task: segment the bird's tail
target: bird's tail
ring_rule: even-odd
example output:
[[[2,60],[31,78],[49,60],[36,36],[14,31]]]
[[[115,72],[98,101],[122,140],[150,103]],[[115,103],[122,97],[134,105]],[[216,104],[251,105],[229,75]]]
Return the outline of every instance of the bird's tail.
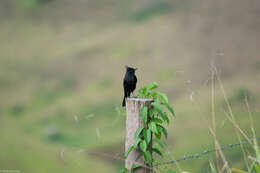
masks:
[[[124,96],[122,104],[123,107],[125,107],[125,98],[127,97]]]
[[[122,104],[122,105],[124,108],[126,103],[125,102],[126,97],[128,97],[128,95],[126,91],[124,91],[124,96]]]

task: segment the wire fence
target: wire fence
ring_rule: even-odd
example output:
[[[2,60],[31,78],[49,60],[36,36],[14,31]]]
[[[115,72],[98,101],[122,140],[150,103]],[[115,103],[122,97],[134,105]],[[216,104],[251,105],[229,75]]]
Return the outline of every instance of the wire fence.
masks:
[[[185,161],[191,159],[196,159],[208,154],[215,152],[219,150],[223,150],[235,147],[242,145],[245,145],[250,143],[247,141],[240,141],[242,142],[232,144],[228,144],[223,146],[218,149],[211,149],[205,150],[202,152],[191,155],[186,156],[185,154],[182,158],[180,158],[175,160],[171,160],[163,162],[154,163],[153,166],[156,167],[163,165],[170,164],[175,164],[176,162]],[[256,140],[256,141],[260,141],[260,138],[253,138],[249,140],[253,141]]]
[[[160,166],[172,164],[176,164],[177,162],[190,160],[193,159],[197,159],[208,154],[221,150],[224,150],[229,149],[243,145],[251,144],[250,143],[250,142],[255,140],[256,141],[260,141],[260,138],[251,138],[250,141],[242,141],[237,143],[229,144],[222,146],[218,149],[213,148],[211,149],[203,150],[205,151],[197,153],[190,155],[185,155],[182,157],[178,159],[173,159],[168,161],[160,162],[153,163],[153,167],[155,168],[159,168]],[[113,155],[106,153],[100,152],[96,152],[84,150],[89,154],[99,155],[105,157],[106,157],[117,160],[121,160],[124,161],[125,159],[125,158],[118,155],[117,154]],[[146,165],[141,165],[144,167],[149,168],[147,169],[151,169],[153,168]]]

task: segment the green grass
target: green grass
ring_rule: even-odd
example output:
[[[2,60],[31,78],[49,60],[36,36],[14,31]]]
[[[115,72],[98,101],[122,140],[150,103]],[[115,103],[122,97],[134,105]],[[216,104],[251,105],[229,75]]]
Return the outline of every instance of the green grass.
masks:
[[[171,11],[171,9],[170,5],[165,2],[161,1],[159,2],[152,2],[147,5],[134,13],[131,17],[132,20],[138,22],[144,21],[149,19],[155,16],[164,15],[166,13]]]
[[[161,90],[169,95],[169,101],[175,109],[176,117],[168,128],[169,138],[167,142],[170,152],[176,159],[189,154],[193,154],[214,147],[214,140],[208,129],[211,124],[211,87],[206,81],[210,75],[209,66],[205,65],[209,57],[204,54],[200,57],[191,45],[197,44],[198,40],[190,40],[185,37],[187,30],[183,33],[178,16],[172,17],[172,4],[161,1],[157,3],[150,3],[135,11],[127,12],[123,18],[128,20],[113,22],[106,25],[94,24],[90,22],[68,23],[56,28],[46,20],[18,19],[8,19],[0,23],[1,28],[0,37],[0,137],[0,169],[18,169],[22,172],[104,172],[108,173],[116,172],[124,166],[122,159],[124,148],[125,124],[125,118],[119,109],[123,95],[122,82],[125,65],[138,67],[137,75],[138,79],[137,89],[148,83],[155,81],[159,83]],[[259,133],[260,112],[259,107],[260,99],[258,82],[259,80],[259,63],[252,61],[254,67],[248,72],[229,75],[221,77],[227,93],[228,100],[231,104],[233,112],[240,127],[252,138],[250,122],[244,99],[244,94],[248,94],[257,137]],[[216,86],[215,96],[216,134],[221,145],[238,142],[233,125],[227,118],[224,112],[229,112],[218,84]],[[196,172],[209,172],[209,160],[215,161],[214,153],[198,159],[180,162],[179,165],[183,171]],[[240,148],[233,148],[223,152],[235,168],[246,169]],[[167,165],[165,169],[171,168],[178,171],[177,165]],[[235,66],[236,58],[230,57],[230,64]],[[162,160],[169,160],[170,156],[165,156]],[[88,152],[78,152],[85,148]],[[64,149],[64,158],[60,155]],[[182,3],[181,8],[186,8]]]

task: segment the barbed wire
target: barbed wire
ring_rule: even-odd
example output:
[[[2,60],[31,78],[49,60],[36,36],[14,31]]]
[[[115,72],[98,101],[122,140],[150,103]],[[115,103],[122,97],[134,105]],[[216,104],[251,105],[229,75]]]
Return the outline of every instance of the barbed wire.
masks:
[[[177,159],[173,159],[168,161],[153,163],[153,165],[154,166],[150,167],[147,165],[142,165],[141,163],[142,166],[147,168],[150,169],[164,165],[171,164],[176,164],[177,162],[184,161],[191,159],[197,159],[205,155],[215,152],[219,150],[223,150],[235,147],[242,145],[250,144],[249,143],[249,141],[242,141],[237,143],[231,144],[229,144],[222,146],[218,149],[211,149],[205,150],[202,152],[191,155],[185,155],[181,158]],[[117,155],[112,155],[107,153],[99,152],[89,151],[86,149],[82,150],[86,152],[89,154],[100,155],[102,156],[111,158],[116,160],[120,160],[124,161],[125,159],[125,158],[120,156],[116,154]],[[250,141],[252,141],[257,140],[255,141],[260,141],[260,138],[251,138]]]
[[[231,148],[242,145],[249,144],[249,142],[247,141],[240,141],[242,142],[232,144],[228,144],[221,147],[219,148],[221,149],[214,149],[216,148],[212,149],[204,150],[203,152],[194,154],[192,155],[185,156],[187,155],[185,155],[181,158],[174,160],[167,161],[163,162],[154,163],[153,166],[154,167],[155,167],[168,164],[175,164],[177,162],[184,161],[190,159],[196,159],[208,154],[215,152],[218,150],[224,150],[230,148]],[[253,138],[249,140],[251,141],[256,140],[256,141],[260,141],[260,138]]]

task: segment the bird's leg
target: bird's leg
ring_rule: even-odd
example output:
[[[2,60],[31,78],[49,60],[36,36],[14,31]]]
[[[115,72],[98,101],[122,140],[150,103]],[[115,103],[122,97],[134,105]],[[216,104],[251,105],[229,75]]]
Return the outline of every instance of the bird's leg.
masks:
[[[134,92],[130,92],[129,95],[129,97],[131,97],[131,93],[133,95],[132,93]]]
[[[138,97],[134,95],[134,91],[133,90],[132,94],[134,98],[136,98]]]

